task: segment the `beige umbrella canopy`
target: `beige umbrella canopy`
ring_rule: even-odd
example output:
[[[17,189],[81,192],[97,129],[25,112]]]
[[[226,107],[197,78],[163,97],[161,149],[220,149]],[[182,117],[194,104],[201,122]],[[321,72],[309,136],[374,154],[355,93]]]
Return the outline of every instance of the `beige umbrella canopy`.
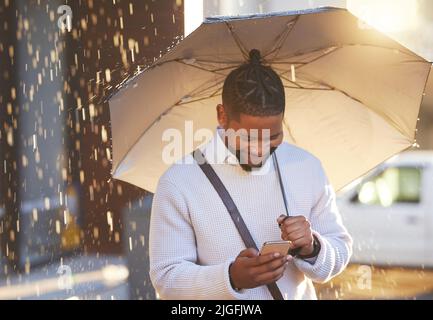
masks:
[[[264,59],[281,77],[285,86],[286,106],[284,122],[285,140],[309,151],[320,159],[334,188],[338,190],[393,155],[412,146],[415,141],[415,132],[419,110],[431,64],[387,36],[363,24],[347,10],[336,8],[321,8],[313,10],[231,17],[215,17],[206,19],[202,25],[156,62],[130,81],[110,99],[113,151],[113,177],[154,192],[159,178],[170,165],[162,156],[169,141],[163,141],[168,129],[176,129],[183,134],[182,151],[173,158],[179,159],[205,141],[198,139],[192,141],[186,136],[191,123],[194,131],[205,128],[213,131],[217,125],[215,107],[221,100],[223,81],[230,71],[246,61],[250,49],[259,49]]]

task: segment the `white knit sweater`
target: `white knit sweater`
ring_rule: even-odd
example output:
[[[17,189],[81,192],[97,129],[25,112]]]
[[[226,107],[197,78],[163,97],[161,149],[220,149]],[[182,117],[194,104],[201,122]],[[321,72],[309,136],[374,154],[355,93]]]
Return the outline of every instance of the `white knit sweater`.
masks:
[[[161,177],[153,200],[150,230],[150,277],[157,292],[162,299],[273,299],[266,286],[236,291],[230,285],[228,269],[230,264],[245,247],[243,242],[226,208],[213,187],[199,167],[193,160],[191,155],[187,155],[184,159],[170,167]],[[277,283],[285,299],[317,299],[312,281],[323,283],[343,271],[349,261],[352,250],[352,240],[342,223],[335,199],[335,193],[329,182],[319,159],[308,152],[292,144],[282,143],[276,151],[288,201],[290,215],[304,215],[310,220],[313,231],[317,236],[321,244],[321,251],[313,263],[295,258],[289,264],[284,275]],[[276,172],[270,157],[263,168],[254,172],[244,172],[233,155],[228,151],[217,132],[212,140],[200,148],[230,193],[259,249],[265,241],[280,240],[280,231],[276,220],[285,210]]]

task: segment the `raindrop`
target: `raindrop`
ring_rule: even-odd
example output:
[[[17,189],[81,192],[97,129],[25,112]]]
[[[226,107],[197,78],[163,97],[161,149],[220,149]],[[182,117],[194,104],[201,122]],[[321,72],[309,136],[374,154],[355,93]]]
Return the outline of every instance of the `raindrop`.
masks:
[[[106,82],[111,82],[111,72],[109,68],[108,67],[105,71],[105,76]]]
[[[292,82],[296,82],[295,66],[292,64],[291,65],[291,78]]]

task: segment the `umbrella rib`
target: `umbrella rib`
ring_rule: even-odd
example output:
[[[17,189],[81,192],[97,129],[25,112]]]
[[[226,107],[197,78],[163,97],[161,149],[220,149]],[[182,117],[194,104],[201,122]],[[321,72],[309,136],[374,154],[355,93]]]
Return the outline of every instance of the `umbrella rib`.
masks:
[[[333,47],[333,46],[321,49],[317,49],[320,50],[332,49],[327,51],[321,55],[315,58],[310,61],[303,63],[298,68],[297,66],[297,70],[301,69],[306,66],[323,58],[328,55],[337,51],[338,50],[348,46],[356,46],[356,44],[350,44],[341,46],[335,47]],[[289,70],[284,70],[280,75],[280,77],[282,77],[286,80],[293,83],[293,82],[282,76],[285,74],[289,72]],[[391,50],[396,50],[391,48],[381,46],[372,46],[374,47]],[[421,60],[419,61],[414,60],[410,60],[410,62],[414,62],[425,63],[427,62]],[[291,64],[293,65],[297,63],[292,62],[286,62],[286,64]],[[303,53],[299,55],[302,55],[307,53]],[[285,64],[282,62],[280,62],[280,64]],[[289,60],[292,57],[288,57]],[[274,67],[274,68],[278,70],[279,69]],[[367,45],[365,46],[369,46],[371,45]],[[321,83],[325,85],[327,84]],[[310,51],[313,52],[315,51]],[[306,52],[309,53],[311,52]],[[304,88],[307,89],[309,88]]]
[[[212,72],[218,71],[222,71],[232,69],[237,67],[237,65],[235,66],[225,67],[223,68],[213,69]]]
[[[203,71],[205,71],[216,74],[224,76],[224,74],[217,72],[218,70],[217,68],[217,71],[207,69],[203,67],[193,64],[189,64],[184,62],[185,61],[179,60],[175,60],[175,62],[177,62],[181,64],[185,64],[184,65],[193,67],[199,69]]]
[[[223,76],[225,76],[225,74],[223,73],[219,73],[219,71],[222,71],[232,69],[237,67],[237,65],[233,66],[229,66],[220,68],[212,69],[207,69],[204,67],[196,64],[188,63],[185,62],[181,59],[177,59],[172,61],[176,62],[189,66],[197,68],[201,70],[209,72]],[[202,61],[197,61],[200,62]]]
[[[296,87],[284,86],[284,88],[293,89],[304,90],[308,90],[325,91],[335,91],[334,89],[326,88],[319,88],[303,87]]]
[[[429,78],[432,73],[431,72],[433,65],[433,63],[432,62],[428,62],[430,65],[429,71],[428,71],[424,85],[423,90],[423,94],[421,98],[420,105],[420,107],[423,103],[425,97],[425,93],[427,86]],[[417,131],[415,131],[414,143],[416,143],[417,133]],[[419,117],[419,113],[418,111],[418,115]]]
[[[337,48],[338,46],[333,45],[331,46],[326,46],[314,49],[304,52],[296,52],[291,55],[284,57],[276,58],[271,61],[271,64],[291,64],[296,62],[282,61],[280,60],[295,58],[300,57],[304,55],[309,54],[320,51],[328,50],[333,48]],[[309,62],[298,62],[301,64],[306,64]]]
[[[310,61],[309,61],[305,64],[302,65],[298,67],[298,70],[306,66],[323,58],[327,56],[332,53],[333,53],[342,48],[343,47],[329,47],[333,49],[331,49],[322,54],[315,58]]]
[[[220,81],[202,89],[200,89],[200,86],[195,89],[188,94],[187,96],[197,96],[201,94],[203,92],[219,85],[223,82],[221,81]],[[175,104],[181,104],[182,101],[180,100]],[[195,90],[199,90],[198,92],[194,92]]]
[[[308,63],[308,62],[292,61],[290,62],[274,62],[270,63],[273,65],[284,64],[292,64],[303,65]]]
[[[283,86],[286,88],[294,89],[309,90],[313,90],[334,91],[339,92],[343,94],[349,98],[363,105],[370,110],[386,121],[386,122],[392,126],[399,132],[406,137],[405,133],[398,125],[394,120],[385,114],[377,112],[377,111],[370,107],[359,99],[351,95],[347,92],[343,90],[333,86],[323,81],[319,81],[315,79],[310,80],[322,86],[326,86],[328,88],[309,88],[301,86],[297,84],[283,76],[280,76],[285,80],[299,87],[295,87]]]
[[[367,104],[363,102],[359,99],[352,96],[350,94],[343,90],[335,87],[327,83],[322,81],[318,81],[318,83],[327,86],[333,90],[341,93],[345,95],[349,98],[360,103],[383,119],[389,124],[392,126],[399,132],[404,136],[406,137],[406,133],[402,130],[394,120],[387,115],[383,113],[380,113],[367,105]]]
[[[392,48],[384,46],[373,45],[369,44],[349,44],[351,43],[337,46],[329,46],[316,49],[305,52],[297,53],[287,57],[281,58],[279,59],[288,59],[301,56],[307,54],[312,53],[318,51],[329,49],[334,49],[324,53],[325,55],[328,54],[335,52],[337,49],[341,49],[346,47],[357,46],[366,47],[370,47],[395,51],[397,50],[397,52],[413,57],[415,57],[414,55],[396,48]],[[294,62],[292,62],[272,61],[271,64],[276,64],[274,63],[283,64],[289,64]],[[315,59],[303,64],[306,65],[315,61],[324,56],[323,54],[322,56],[318,57]],[[419,62],[424,62],[426,61],[419,60]],[[413,61],[414,62],[417,60]]]
[[[128,149],[125,153],[123,157],[119,160],[117,167],[114,170],[112,174],[118,169],[120,164],[123,162],[134,147],[138,142],[154,124],[160,120],[162,116],[166,114],[172,109],[177,106],[185,105],[190,103],[204,100],[209,99],[217,95],[218,91],[222,89],[221,88],[217,90],[210,96],[182,103],[179,101],[172,106],[166,110],[151,123],[138,137],[135,141]]]
[[[346,92],[340,89],[336,88],[329,89],[325,88],[320,88],[292,87],[285,86],[283,87],[292,89],[301,90],[313,90],[332,91],[339,92],[351,99],[358,102],[376,114],[383,119],[389,124],[393,127],[401,134],[406,137],[407,137],[405,132],[395,123],[395,121],[385,114],[383,114],[379,113],[357,98],[356,98],[352,96]],[[322,83],[325,85],[327,84]]]
[[[226,64],[233,64],[238,65],[244,62],[242,61],[222,61],[208,60],[196,59],[197,62],[211,63]]]
[[[179,102],[174,105],[175,106],[180,106],[188,104],[195,102],[196,102],[209,99],[214,97],[217,96],[218,92],[222,90],[222,88],[219,88],[219,89],[215,91],[210,95],[206,97],[204,97],[189,101],[185,102]]]
[[[273,66],[272,68],[277,71],[282,72],[278,75],[282,76],[288,73],[290,70],[283,69],[278,67]],[[297,65],[294,63],[290,64],[293,65]]]
[[[430,64],[432,63],[428,61],[412,60],[408,60],[400,62],[403,63],[423,63]]]
[[[151,65],[146,68],[144,68],[142,72],[146,71],[170,62],[177,62],[182,63],[188,65],[194,66],[196,65],[186,63],[180,58],[174,58],[176,59],[172,59],[154,64],[155,65]],[[239,65],[239,64],[243,62],[231,61],[217,61],[205,60],[195,59],[196,62],[210,63],[229,64]],[[203,68],[201,69],[206,71],[213,72],[213,70],[207,70],[206,68],[200,67]],[[214,71],[218,71],[220,68],[216,69]],[[231,67],[226,67],[229,68]]]
[[[319,56],[307,62],[302,63],[299,67],[297,67],[298,70],[305,66],[309,65],[309,64],[319,60],[320,59],[332,53],[333,53],[339,49],[343,48],[341,47],[331,47],[333,46],[323,49],[315,50],[307,53],[328,49],[332,49],[325,52]],[[290,62],[285,62],[287,63],[280,62],[280,64],[296,64],[298,63]],[[284,70],[286,71],[282,74],[289,72],[289,70]],[[307,54],[305,53],[304,53],[300,55]],[[289,58],[291,58],[290,56]]]
[[[293,87],[285,86],[283,87],[290,88],[298,89],[311,90],[323,90],[328,91],[333,90],[335,89],[323,83],[318,83],[325,86],[327,86],[327,88],[322,88],[306,87],[302,86],[299,84],[291,80],[284,76],[280,75],[280,77],[289,82],[295,85],[297,87]]]
[[[284,75],[280,74],[279,76],[285,80],[293,84],[299,88],[305,88],[295,82],[290,80],[286,77]]]
[[[249,55],[248,51],[236,33],[234,32],[233,27],[228,21],[225,21],[225,23],[229,30],[234,40],[241,52],[245,60],[248,61],[249,59]]]
[[[401,49],[384,46],[369,44],[364,44],[350,43],[346,44],[339,47],[359,46],[366,47],[370,47],[389,50],[395,51],[399,53],[402,53],[409,56],[416,58],[417,56],[414,54],[410,52],[402,51]]]
[[[182,102],[181,100],[176,103],[175,105],[182,105],[186,104],[203,100],[211,98],[215,96],[216,96],[217,93],[222,90],[222,86],[220,87],[212,93],[209,96],[193,100],[185,102]],[[196,96],[203,92],[219,85],[222,85],[220,84],[224,82],[222,81],[220,81],[216,83],[196,93],[195,94],[193,90],[190,94],[193,96]],[[195,90],[197,90],[196,88]]]
[[[264,55],[264,59],[273,53],[276,52],[275,56],[271,59],[271,61],[277,57],[280,50],[284,43],[298,21],[301,15],[297,15],[294,19],[291,19],[287,22],[286,27],[277,37],[275,43],[274,47],[267,53]]]
[[[287,119],[283,118],[283,123],[287,129],[288,132],[291,138],[295,144],[297,143],[295,137],[294,137],[289,125],[286,120]]]

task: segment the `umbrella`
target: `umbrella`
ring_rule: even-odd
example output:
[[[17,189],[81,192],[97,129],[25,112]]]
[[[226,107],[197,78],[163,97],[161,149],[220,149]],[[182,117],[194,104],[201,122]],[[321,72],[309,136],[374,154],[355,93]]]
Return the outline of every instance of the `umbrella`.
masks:
[[[320,159],[333,187],[338,190],[392,156],[414,145],[419,110],[431,64],[394,40],[372,28],[368,28],[346,9],[326,7],[316,9],[281,13],[259,14],[230,17],[219,16],[208,18],[197,29],[142,72],[128,81],[109,100],[112,131],[113,155],[113,177],[154,192],[159,178],[171,164],[163,160],[162,154],[168,143],[166,133],[174,129],[182,135],[182,151],[172,156],[175,161],[209,139],[209,135],[194,140],[190,132],[202,129],[214,130],[217,124],[215,107],[221,100],[223,82],[229,72],[247,60],[249,50],[255,48],[261,51],[266,64],[271,66],[281,77],[285,88],[286,104],[284,123],[285,141],[305,149]]]

